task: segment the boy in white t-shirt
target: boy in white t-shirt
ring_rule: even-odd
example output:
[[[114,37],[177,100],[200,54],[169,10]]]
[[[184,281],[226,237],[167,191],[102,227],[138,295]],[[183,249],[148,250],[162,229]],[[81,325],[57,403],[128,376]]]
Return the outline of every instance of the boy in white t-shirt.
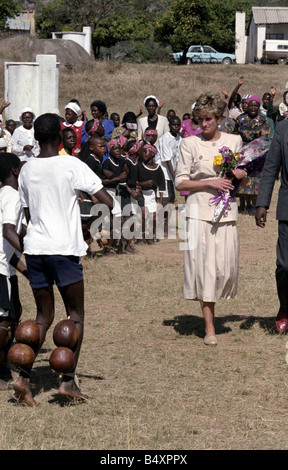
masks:
[[[21,161],[16,155],[8,153],[2,153],[0,156],[0,181],[3,186],[0,190],[0,343],[1,369],[0,390],[5,390],[11,388],[10,385],[11,374],[6,364],[8,350],[13,340],[15,331],[21,315],[22,309],[19,297],[18,280],[16,273],[16,269],[22,272],[27,278],[27,269],[20,259],[22,248],[21,236],[25,234],[22,227],[24,215],[20,202],[18,190],[18,178],[21,167]]]
[[[48,113],[38,117],[34,123],[35,137],[40,145],[40,153],[38,157],[30,160],[23,166],[19,180],[19,190],[21,202],[24,209],[27,222],[27,233],[24,240],[24,251],[30,284],[33,290],[37,309],[36,319],[40,331],[39,351],[45,339],[47,331],[54,319],[54,307],[53,286],[55,282],[62,297],[66,310],[67,315],[76,325],[78,332],[78,339],[74,354],[75,366],[72,374],[63,374],[58,393],[69,398],[84,400],[88,397],[81,392],[75,380],[75,371],[79,356],[83,337],[84,307],[84,287],[81,257],[86,255],[88,247],[83,237],[77,191],[81,190],[94,195],[99,202],[108,206],[111,211],[113,207],[113,200],[104,189],[101,181],[89,167],[78,159],[72,156],[58,156],[58,148],[61,141],[60,126],[58,118],[52,114]],[[13,388],[20,403],[32,406],[36,404],[31,392],[30,379],[31,367],[21,371],[19,378],[14,384]]]

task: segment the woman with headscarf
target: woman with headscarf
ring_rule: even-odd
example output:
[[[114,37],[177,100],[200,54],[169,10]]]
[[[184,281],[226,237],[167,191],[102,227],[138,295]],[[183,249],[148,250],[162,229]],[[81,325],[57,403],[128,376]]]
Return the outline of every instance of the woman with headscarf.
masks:
[[[261,101],[259,97],[254,95],[250,95],[247,100],[247,111],[237,117],[235,126],[234,133],[240,135],[244,145],[251,142],[256,139],[263,136],[268,140],[270,135],[270,126],[267,118],[260,113],[260,109]],[[238,193],[241,198],[242,194],[244,197],[240,199],[240,205],[239,209],[241,212],[246,211],[253,216],[255,212],[255,207],[261,175],[256,177],[248,177],[247,185]],[[246,207],[242,205],[246,203]]]
[[[164,133],[169,132],[169,123],[167,117],[157,114],[157,109],[159,106],[159,101],[154,95],[148,95],[144,100],[144,105],[146,109],[148,114],[144,117],[139,119],[138,124],[138,139],[142,141],[144,137],[144,133],[147,128],[152,129],[157,129],[157,141]]]
[[[78,155],[81,150],[81,140],[82,130],[84,126],[84,122],[78,119],[82,113],[81,109],[77,103],[73,102],[69,102],[65,107],[65,121],[61,125],[61,129],[64,129],[68,127],[74,130],[76,134],[77,142],[76,140],[76,145],[71,153],[75,156],[79,156]],[[63,149],[63,144],[60,144],[59,150]]]
[[[22,161],[26,161],[29,157],[35,157],[39,154],[40,150],[38,142],[34,139],[34,128],[33,123],[36,117],[34,113],[31,108],[27,107],[22,110],[19,120],[23,123],[18,127],[17,127],[13,133],[11,140],[11,149],[12,153],[16,154]]]

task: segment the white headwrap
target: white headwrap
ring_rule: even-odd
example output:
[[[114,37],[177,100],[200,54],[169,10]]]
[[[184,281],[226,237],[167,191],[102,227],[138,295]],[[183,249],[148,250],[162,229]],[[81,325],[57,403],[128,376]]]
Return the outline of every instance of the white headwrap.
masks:
[[[146,102],[148,99],[154,99],[156,102],[158,107],[159,105],[159,100],[153,95],[148,95],[147,97],[146,95],[146,99],[145,97],[143,104],[144,102],[144,107]]]
[[[34,113],[30,107],[25,107],[27,108],[22,109],[21,113],[19,117],[19,121],[23,122],[22,121],[22,115],[27,112],[31,113],[33,116],[33,121],[34,121],[36,117]]]
[[[69,102],[65,107],[65,111],[67,109],[71,109],[77,116],[77,117],[81,115],[82,112],[81,109],[78,104],[73,102]]]

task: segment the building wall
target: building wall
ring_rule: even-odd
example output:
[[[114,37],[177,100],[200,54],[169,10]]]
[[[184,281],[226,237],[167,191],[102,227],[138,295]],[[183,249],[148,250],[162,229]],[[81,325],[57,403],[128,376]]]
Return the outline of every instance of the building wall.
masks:
[[[235,29],[235,34],[236,42],[235,46],[236,56],[236,63],[253,63],[259,61],[261,61],[263,48],[263,41],[266,39],[274,39],[270,35],[282,34],[284,35],[283,39],[288,41],[288,23],[271,24],[265,25],[267,24],[258,25],[260,24],[255,24],[254,17],[252,16],[249,28],[248,36],[245,35],[245,28],[243,28],[243,21],[245,24],[245,13],[241,12],[236,12]]]

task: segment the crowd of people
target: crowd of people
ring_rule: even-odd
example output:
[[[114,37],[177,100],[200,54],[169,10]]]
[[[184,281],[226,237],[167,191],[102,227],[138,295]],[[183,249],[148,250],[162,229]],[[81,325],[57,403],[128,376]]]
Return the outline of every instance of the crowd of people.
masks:
[[[156,225],[158,209],[176,201],[176,190],[185,198],[187,247],[184,251],[184,298],[199,301],[205,324],[205,345],[217,345],[214,323],[216,302],[221,298],[235,298],[237,291],[239,256],[239,241],[236,223],[239,213],[257,215],[257,225],[263,226],[266,213],[256,210],[258,193],[262,175],[252,176],[243,168],[233,169],[230,175],[221,173],[214,158],[226,148],[237,156],[246,145],[261,137],[270,142],[277,131],[280,120],[286,120],[288,112],[287,92],[283,96],[283,103],[276,107],[273,101],[276,93],[274,86],[261,97],[251,94],[240,95],[239,90],[244,84],[244,77],[240,77],[230,96],[225,89],[218,94],[204,93],[192,103],[189,112],[180,117],[174,109],[169,109],[164,117],[162,113],[163,103],[154,95],[146,96],[138,114],[128,110],[122,117],[114,110],[109,115],[105,102],[97,99],[90,104],[91,119],[86,115],[77,99],[71,99],[65,107],[64,117],[55,109],[36,118],[32,108],[23,108],[18,122],[12,119],[1,121],[0,152],[0,208],[2,233],[0,255],[0,349],[3,364],[13,338],[15,329],[21,317],[21,304],[18,291],[16,268],[28,278],[34,294],[37,311],[36,319],[40,333],[38,352],[54,319],[54,302],[51,287],[55,282],[61,294],[68,315],[78,328],[79,342],[74,352],[75,366],[71,374],[63,375],[59,393],[71,398],[86,399],[80,390],[75,374],[83,336],[84,306],[84,288],[81,258],[88,254],[94,236],[106,257],[120,254],[137,254],[137,244],[144,243],[148,245],[157,242]],[[31,366],[21,369],[12,387],[19,402],[31,406],[35,404],[30,385]],[[224,216],[214,224],[213,217],[215,207],[210,200],[235,189],[235,180],[239,186],[239,207],[235,197],[230,197]],[[167,234],[169,225],[169,212],[163,211],[163,223]],[[12,383],[1,378],[0,389],[8,389]],[[4,102],[0,108],[1,117],[10,103]],[[282,320],[286,318],[285,307],[280,307]],[[103,205],[109,209],[104,218]],[[21,260],[21,253],[25,254],[25,265]],[[133,222],[127,230],[127,219]]]

